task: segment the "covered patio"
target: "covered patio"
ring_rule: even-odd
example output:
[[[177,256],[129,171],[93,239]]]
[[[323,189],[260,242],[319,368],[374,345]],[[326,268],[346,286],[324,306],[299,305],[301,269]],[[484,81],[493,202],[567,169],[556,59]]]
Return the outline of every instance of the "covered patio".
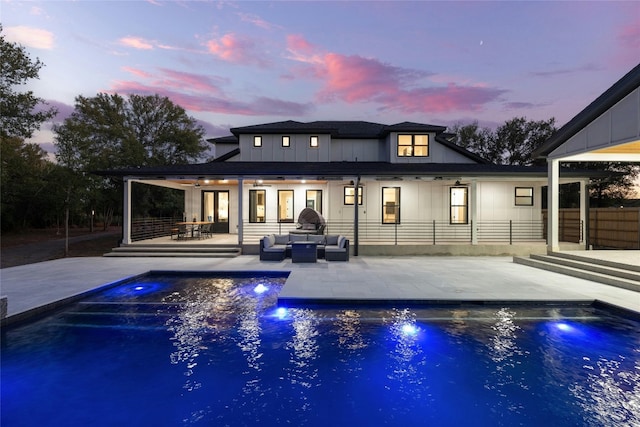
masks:
[[[570,162],[640,162],[640,63],[559,130],[555,135],[533,152],[534,156],[546,158],[548,166],[549,191],[548,196],[548,252],[560,251],[558,227],[559,205],[559,172],[561,163]],[[589,191],[583,183],[579,189],[583,192]],[[581,205],[581,211],[585,210],[587,206]],[[583,205],[586,198],[581,198]]]

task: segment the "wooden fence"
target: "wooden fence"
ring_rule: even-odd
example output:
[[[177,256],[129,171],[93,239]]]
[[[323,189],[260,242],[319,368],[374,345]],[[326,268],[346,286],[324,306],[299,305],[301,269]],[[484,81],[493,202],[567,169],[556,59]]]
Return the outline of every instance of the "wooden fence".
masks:
[[[589,244],[596,248],[640,249],[640,208],[634,207],[632,208],[590,208],[589,213]],[[559,214],[559,240],[567,242],[579,242],[583,236],[584,228],[580,221],[580,209],[560,209]],[[543,218],[545,226],[544,233],[546,237],[547,212],[543,209]]]

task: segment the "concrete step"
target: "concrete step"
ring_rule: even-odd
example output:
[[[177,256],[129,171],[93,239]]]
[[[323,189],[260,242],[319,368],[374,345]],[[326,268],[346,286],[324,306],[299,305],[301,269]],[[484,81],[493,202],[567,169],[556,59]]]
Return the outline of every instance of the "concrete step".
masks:
[[[225,258],[236,257],[242,253],[242,248],[234,246],[193,246],[171,245],[130,245],[113,248],[109,253],[104,254],[105,257],[212,257]]]
[[[606,260],[583,256],[571,253],[559,252],[550,252],[549,255],[560,258],[571,259],[579,261],[588,262],[595,264],[626,270],[636,271],[640,273],[640,265],[626,264],[609,260]]]
[[[640,271],[635,271],[629,268],[635,266],[627,266],[623,264],[615,263],[603,263],[596,259],[588,259],[584,257],[574,256],[566,257],[555,253],[547,255],[530,255],[530,258],[537,260],[552,262],[556,264],[611,276],[640,282]]]
[[[640,292],[640,281],[612,275],[613,270],[606,272],[600,272],[584,269],[584,265],[575,265],[571,266],[562,264],[557,262],[560,257],[546,256],[534,256],[532,257],[514,257],[512,262],[520,264],[579,278],[622,288],[635,291]]]

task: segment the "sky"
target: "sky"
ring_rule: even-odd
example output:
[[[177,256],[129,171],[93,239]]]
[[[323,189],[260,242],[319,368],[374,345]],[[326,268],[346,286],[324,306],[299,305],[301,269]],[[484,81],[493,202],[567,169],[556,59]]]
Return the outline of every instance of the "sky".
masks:
[[[386,124],[408,121],[446,126],[474,123],[493,128],[517,116],[540,121],[554,117],[559,128],[640,62],[640,1],[492,1],[142,1],[24,1],[0,0],[0,20],[6,40],[24,45],[32,59],[39,58],[44,64],[38,80],[30,81],[27,88],[60,110],[55,122],[60,122],[73,111],[75,97],[111,93],[167,96],[205,127],[207,138],[229,135],[229,128],[279,121],[362,120]],[[51,123],[47,123],[32,139],[50,153],[54,151]]]

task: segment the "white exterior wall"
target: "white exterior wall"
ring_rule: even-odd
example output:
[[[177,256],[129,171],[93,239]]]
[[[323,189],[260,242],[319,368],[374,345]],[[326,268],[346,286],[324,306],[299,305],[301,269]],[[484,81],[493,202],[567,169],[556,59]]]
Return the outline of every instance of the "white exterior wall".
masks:
[[[231,160],[242,161],[254,161],[259,162],[280,161],[303,162],[325,162],[329,161],[331,148],[330,144],[331,140],[330,135],[316,134],[260,134],[244,135],[240,135],[239,143],[241,154],[238,158]],[[310,147],[310,136],[318,136],[319,142],[318,147],[314,148]],[[254,136],[262,136],[262,147],[253,147],[254,140]],[[282,136],[290,136],[290,147],[282,147]]]
[[[358,161],[362,162],[385,161],[389,160],[385,158],[386,152],[384,143],[377,139],[331,139],[331,161],[337,162],[342,161]]]

